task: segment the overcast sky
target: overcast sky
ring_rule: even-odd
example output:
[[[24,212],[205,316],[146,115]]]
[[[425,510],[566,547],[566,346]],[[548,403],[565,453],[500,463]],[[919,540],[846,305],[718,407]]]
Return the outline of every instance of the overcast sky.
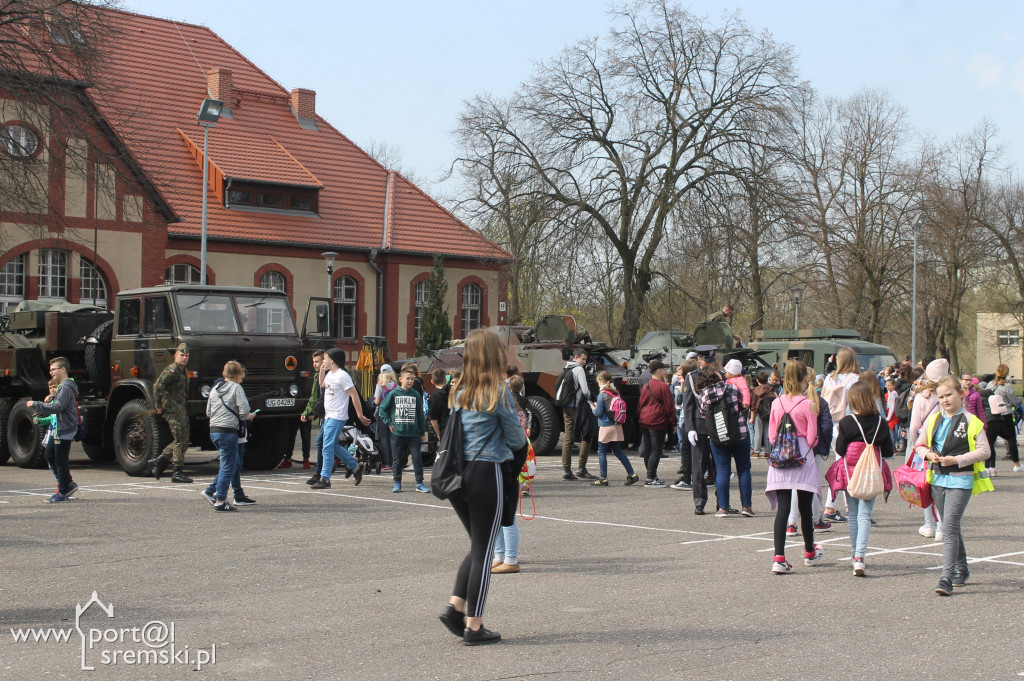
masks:
[[[208,26],[286,88],[303,87],[317,90],[317,112],[362,147],[374,139],[400,149],[404,167],[427,181],[439,176],[455,157],[450,133],[465,101],[485,91],[504,96],[530,75],[535,62],[552,56],[572,41],[607,31],[606,4],[598,0],[516,0],[504,3],[485,0],[393,0],[389,2],[310,1],[286,3],[275,1],[123,0],[125,9]],[[863,0],[856,3],[754,0],[735,1],[706,0],[683,4],[696,13],[715,18],[736,9],[751,27],[765,30],[796,49],[798,74],[826,95],[844,97],[864,88],[883,88],[908,110],[910,124],[920,133],[943,141],[969,131],[985,117],[996,124],[1006,151],[1004,160],[1024,169],[1024,3],[983,1]],[[428,181],[424,189],[439,189]]]

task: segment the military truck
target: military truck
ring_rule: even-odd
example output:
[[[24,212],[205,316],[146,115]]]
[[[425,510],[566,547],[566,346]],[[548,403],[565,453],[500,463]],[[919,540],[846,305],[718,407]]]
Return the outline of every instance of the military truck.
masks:
[[[756,332],[750,346],[763,353],[764,358],[781,369],[787,360],[796,359],[813,368],[816,374],[825,374],[829,357],[845,347],[850,347],[856,351],[861,370],[881,371],[885,367],[897,362],[895,354],[889,347],[863,341],[859,333],[852,329],[807,329],[803,330],[769,330]]]
[[[554,451],[563,428],[560,408],[554,404],[555,385],[559,375],[577,347],[588,350],[589,362],[586,369],[592,394],[596,394],[596,374],[604,369],[612,374],[614,382],[628,406],[630,417],[624,428],[628,442],[634,430],[640,391],[639,376],[623,367],[612,355],[612,349],[603,344],[593,343],[585,331],[579,329],[573,316],[548,315],[534,327],[517,325],[490,327],[502,340],[507,349],[508,364],[518,368],[524,380],[531,420],[530,438],[537,455],[546,455]],[[427,373],[438,367],[450,369],[462,366],[462,343],[457,342],[450,347],[405,361],[416,363],[422,372]],[[431,381],[425,380],[427,387],[432,390]]]
[[[631,347],[628,351],[621,350],[613,352],[613,357],[634,371],[642,370],[655,358],[660,359],[671,370],[683,362],[687,354],[702,345],[715,345],[718,349],[719,364],[723,364],[733,358],[739,359],[746,369],[753,372],[768,366],[762,358],[763,354],[751,349],[736,346],[731,325],[726,322],[705,321],[698,324],[693,333],[661,330],[648,332],[639,343]]]
[[[171,441],[166,423],[153,410],[153,383],[163,369],[173,361],[174,349],[182,341],[190,346],[188,410],[192,445],[212,450],[205,412],[207,397],[227,361],[236,359],[247,368],[243,386],[252,408],[261,411],[251,423],[244,464],[251,468],[273,468],[289,450],[309,394],[310,372],[287,298],[283,292],[251,287],[171,285],[129,290],[117,294],[114,313],[96,307],[23,303],[8,317],[0,317],[0,424],[0,463],[10,458],[21,467],[45,467],[41,441],[43,428],[34,424],[26,402],[47,396],[48,362],[56,356],[67,356],[80,391],[79,408],[87,429],[82,448],[93,461],[116,460],[129,475],[145,475],[148,461]]]

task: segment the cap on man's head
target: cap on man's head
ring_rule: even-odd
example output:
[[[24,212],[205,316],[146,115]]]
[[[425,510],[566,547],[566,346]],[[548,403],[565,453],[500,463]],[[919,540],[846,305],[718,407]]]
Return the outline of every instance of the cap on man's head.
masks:
[[[708,361],[713,361],[717,353],[717,346],[708,344],[706,345],[697,346],[695,349],[699,358]]]
[[[655,359],[649,363],[648,368],[649,372],[652,374],[659,370],[666,368],[664,364],[661,360]]]
[[[389,364],[383,364],[380,369],[380,374],[387,373],[393,373],[394,371],[393,367]]]
[[[189,349],[186,343],[182,342],[177,346],[175,351],[185,354],[189,354]]]

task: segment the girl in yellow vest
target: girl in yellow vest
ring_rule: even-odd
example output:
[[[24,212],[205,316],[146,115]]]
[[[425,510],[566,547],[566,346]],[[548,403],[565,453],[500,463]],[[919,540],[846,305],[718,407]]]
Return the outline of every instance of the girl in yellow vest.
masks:
[[[935,592],[943,596],[951,596],[954,587],[964,587],[970,575],[965,547],[961,534],[961,518],[973,493],[992,489],[991,482],[980,474],[984,471],[984,463],[991,453],[986,437],[982,436],[984,426],[978,418],[963,409],[963,389],[954,377],[949,376],[940,380],[934,390],[941,410],[925,419],[915,446],[915,453],[931,464],[929,475],[934,502],[943,522],[943,559],[942,574]]]

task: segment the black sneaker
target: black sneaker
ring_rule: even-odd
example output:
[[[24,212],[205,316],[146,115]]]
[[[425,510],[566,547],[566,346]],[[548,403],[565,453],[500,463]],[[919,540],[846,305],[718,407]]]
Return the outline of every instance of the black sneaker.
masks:
[[[705,515],[705,511],[703,506],[700,506],[695,508],[695,515],[701,516]]]
[[[209,501],[212,505],[216,505],[217,501],[215,497],[215,492],[208,489],[206,489],[202,492],[202,496]]]
[[[841,514],[837,509],[833,513],[824,513],[823,518],[828,521],[833,523],[840,522],[847,522],[847,518]]]
[[[353,485],[357,486],[360,484],[363,478],[364,466],[361,464],[359,464],[353,473],[355,481]]]
[[[306,482],[307,485],[313,485],[319,481],[321,477],[319,473],[314,473]]]
[[[345,476],[344,474],[345,479],[349,479],[354,474],[353,470],[346,467],[345,472]]]
[[[501,638],[500,633],[491,631],[481,626],[477,631],[467,628],[463,631],[463,638],[465,646],[471,646],[488,644],[498,642]]]
[[[454,635],[458,637],[463,637],[465,629],[465,617],[464,613],[457,611],[450,603],[445,610],[438,616],[443,625]]]
[[[969,568],[965,568],[962,570],[956,570],[952,581],[952,586],[955,588],[961,588],[966,586],[967,581],[970,577],[971,574]]]
[[[949,596],[953,594],[953,586],[952,581],[946,578],[941,578],[934,592],[942,596]]]
[[[64,495],[69,498],[79,489],[79,485],[72,481],[70,488]]]
[[[241,495],[236,495],[233,503],[237,506],[243,506],[254,505],[256,504],[255,500],[251,499],[243,494]]]
[[[576,480],[577,478],[572,472],[571,470],[566,470],[563,475],[562,478],[564,480]]]
[[[639,478],[638,474],[628,475],[624,485],[632,485],[639,482]]]
[[[324,479],[322,478],[310,486],[313,489],[326,489],[331,487],[330,479]]]
[[[232,512],[237,510],[234,506],[230,505],[227,501],[223,501],[218,503],[214,505],[214,510],[218,512]]]

